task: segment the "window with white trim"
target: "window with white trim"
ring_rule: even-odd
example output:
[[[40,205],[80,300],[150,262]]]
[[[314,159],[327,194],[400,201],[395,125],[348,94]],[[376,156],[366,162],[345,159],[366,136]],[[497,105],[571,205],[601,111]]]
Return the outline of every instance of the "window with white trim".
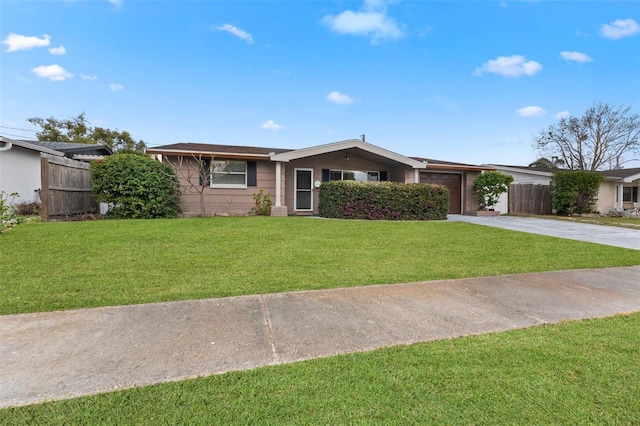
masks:
[[[349,180],[353,181],[370,182],[376,182],[380,181],[380,172],[376,171],[363,171],[341,170],[330,170],[330,174],[329,176],[331,181]]]
[[[221,161],[215,160],[211,162],[211,188],[247,188],[247,161]]]

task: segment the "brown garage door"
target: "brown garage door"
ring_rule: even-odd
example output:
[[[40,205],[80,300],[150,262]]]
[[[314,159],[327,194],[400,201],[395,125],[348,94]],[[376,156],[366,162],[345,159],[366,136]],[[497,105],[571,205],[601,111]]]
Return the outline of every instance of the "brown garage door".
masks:
[[[445,173],[420,172],[420,183],[424,183],[439,184],[445,186],[449,190],[450,196],[449,214],[461,214],[461,174]]]

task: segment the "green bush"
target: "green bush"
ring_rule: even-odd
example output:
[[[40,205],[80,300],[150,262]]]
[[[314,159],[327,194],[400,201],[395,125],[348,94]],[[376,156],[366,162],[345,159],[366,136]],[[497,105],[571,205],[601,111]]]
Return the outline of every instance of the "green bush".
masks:
[[[266,192],[262,189],[257,193],[253,194],[254,203],[254,207],[250,210],[249,214],[256,215],[270,216],[271,212],[272,201],[269,193],[264,193]]]
[[[369,183],[349,181],[333,181],[321,183],[319,197],[319,213],[321,217],[351,219],[390,220],[446,220],[449,204],[449,192],[444,186],[427,184],[407,184],[392,182]]]
[[[106,157],[102,162],[92,162],[90,170],[92,189],[94,195],[98,201],[110,204],[110,208],[106,217],[117,218],[147,218],[176,217],[179,212],[179,186],[178,179],[172,167],[145,156],[133,154],[118,154]]]
[[[559,214],[577,214],[590,213],[595,210],[599,186],[604,178],[602,175],[596,172],[582,171],[561,171],[553,174],[550,183],[550,187],[553,209]]]
[[[495,205],[498,203],[500,195],[508,191],[510,185],[513,181],[513,177],[509,175],[496,171],[485,171],[476,177],[472,185],[472,192],[476,195],[480,209],[486,209]]]

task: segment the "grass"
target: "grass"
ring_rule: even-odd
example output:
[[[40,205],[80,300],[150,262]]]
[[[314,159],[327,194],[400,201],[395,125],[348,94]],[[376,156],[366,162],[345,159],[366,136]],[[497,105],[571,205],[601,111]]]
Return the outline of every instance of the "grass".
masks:
[[[554,270],[640,265],[640,255],[637,251],[454,222],[402,222],[325,220],[305,218],[238,217],[159,220],[131,220],[46,223],[34,222],[21,225],[0,236],[0,314],[9,314],[79,308],[267,293],[289,291],[532,272]]]
[[[159,424],[242,424],[269,425],[292,424],[486,424],[498,425],[545,424],[591,425],[596,424],[629,425],[638,424],[640,409],[640,313],[606,318],[541,326],[527,329],[405,346],[239,372],[25,407],[0,410],[0,424],[129,424],[136,425]]]

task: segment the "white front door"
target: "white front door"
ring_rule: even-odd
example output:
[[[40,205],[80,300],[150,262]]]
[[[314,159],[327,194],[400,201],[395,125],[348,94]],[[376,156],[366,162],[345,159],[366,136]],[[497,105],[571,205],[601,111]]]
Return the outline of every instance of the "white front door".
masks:
[[[295,210],[302,211],[313,211],[313,169],[295,169],[295,183],[294,181],[295,188],[294,199]]]

